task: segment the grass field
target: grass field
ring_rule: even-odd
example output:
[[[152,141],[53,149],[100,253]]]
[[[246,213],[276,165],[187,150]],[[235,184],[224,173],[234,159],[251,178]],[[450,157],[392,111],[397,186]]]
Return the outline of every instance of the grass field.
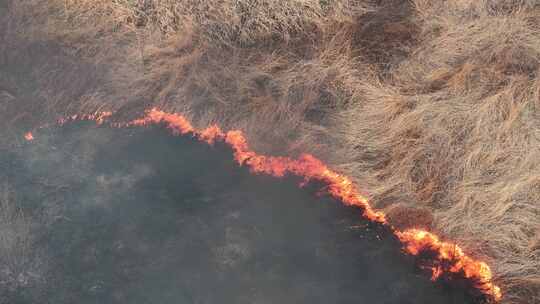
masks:
[[[293,154],[309,151],[353,178],[378,208],[388,210],[391,222],[398,227],[425,226],[462,245],[475,256],[488,261],[505,294],[504,303],[540,303],[540,6],[535,0],[296,0],[284,1],[262,0],[179,0],[91,0],[11,0],[0,6],[0,99],[2,144],[13,143],[21,131],[62,115],[100,110],[116,110],[119,121],[137,115],[150,106],[184,113],[200,126],[216,121],[225,128],[242,128],[257,149],[266,153]]]

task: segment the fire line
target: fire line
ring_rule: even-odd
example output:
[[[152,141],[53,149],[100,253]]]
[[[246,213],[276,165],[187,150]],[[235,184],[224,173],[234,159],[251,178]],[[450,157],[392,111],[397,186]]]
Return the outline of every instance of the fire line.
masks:
[[[224,142],[232,148],[235,161],[241,166],[247,166],[252,173],[270,175],[278,178],[290,174],[303,178],[305,182],[314,181],[322,182],[326,187],[326,192],[346,205],[357,206],[363,210],[363,216],[369,220],[389,227],[403,245],[403,250],[407,253],[414,256],[429,256],[420,267],[431,271],[431,278],[434,282],[444,276],[464,278],[480,293],[489,301],[498,302],[502,299],[501,289],[493,283],[493,277],[490,267],[484,262],[467,255],[457,244],[443,241],[434,233],[419,229],[397,230],[388,223],[383,212],[374,210],[370,205],[368,200],[360,194],[351,179],[330,169],[320,160],[310,154],[302,154],[296,159],[286,157],[261,155],[250,149],[243,132],[239,130],[222,131],[216,124],[201,130],[196,129],[183,115],[175,113],[168,113],[154,108],[147,111],[144,117],[125,123],[110,123],[114,127],[123,127],[157,125],[163,124],[175,135],[190,135],[211,145],[218,141]],[[75,115],[58,120],[58,124],[62,125],[70,121],[83,120],[91,120],[102,125],[108,117],[112,116],[112,112],[98,112],[93,114]],[[24,135],[28,141],[34,140],[34,136],[30,132]]]

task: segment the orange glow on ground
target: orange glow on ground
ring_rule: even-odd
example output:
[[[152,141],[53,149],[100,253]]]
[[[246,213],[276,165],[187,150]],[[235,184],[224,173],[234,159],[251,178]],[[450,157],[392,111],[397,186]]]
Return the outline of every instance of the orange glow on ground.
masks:
[[[28,141],[33,141],[35,139],[32,132],[27,132],[26,134],[25,132],[24,138]]]

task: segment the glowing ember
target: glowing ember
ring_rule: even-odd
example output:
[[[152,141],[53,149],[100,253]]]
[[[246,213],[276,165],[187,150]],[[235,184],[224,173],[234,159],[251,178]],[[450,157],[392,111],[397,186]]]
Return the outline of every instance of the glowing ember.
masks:
[[[62,125],[68,122],[72,121],[81,120],[94,121],[99,125],[103,124],[107,118],[109,118],[113,113],[109,111],[106,111],[102,112],[96,112],[92,114],[83,114],[79,115],[79,114],[72,115],[66,118],[61,118],[57,120],[58,124]]]
[[[27,132],[26,134],[25,132],[24,138],[28,141],[33,141],[35,139],[32,133],[33,132]]]
[[[156,109],[148,110],[144,117],[127,123],[112,124],[116,127],[141,126],[157,124],[163,124],[176,135],[191,134],[202,141],[212,144],[217,141],[222,141],[230,145],[234,152],[234,157],[238,164],[247,166],[254,173],[262,173],[277,177],[281,177],[290,174],[304,178],[304,183],[314,180],[324,183],[327,193],[347,205],[357,206],[361,208],[365,217],[374,222],[389,226],[382,212],[373,210],[367,199],[360,194],[351,179],[330,169],[320,160],[309,154],[303,154],[297,159],[260,155],[250,149],[246,139],[241,131],[235,130],[224,132],[218,127],[214,125],[202,130],[195,129],[186,118],[179,114],[167,113]],[[455,244],[441,241],[437,236],[430,232],[417,229],[402,231],[389,227],[404,245],[404,251],[414,256],[419,256],[426,253],[433,255],[428,264],[420,267],[432,270],[432,281],[436,280],[447,274],[463,277],[471,282],[475,288],[490,300],[499,301],[502,297],[501,289],[492,282],[492,274],[488,265],[484,262],[476,260],[465,254],[461,248]],[[87,115],[75,115],[67,119],[62,119],[58,121],[61,125],[72,120],[94,120],[101,125],[107,117],[111,116],[112,112],[104,112]]]

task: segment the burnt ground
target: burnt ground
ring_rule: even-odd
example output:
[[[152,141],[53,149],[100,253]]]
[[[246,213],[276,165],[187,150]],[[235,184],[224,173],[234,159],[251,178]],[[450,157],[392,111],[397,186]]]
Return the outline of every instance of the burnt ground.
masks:
[[[173,137],[160,128],[140,129],[111,129],[84,122],[37,131],[35,142],[21,144],[16,149],[0,154],[0,169],[16,194],[16,202],[33,221],[32,230],[35,235],[31,259],[40,261],[32,265],[44,265],[31,271],[21,271],[17,281],[0,288],[1,303],[19,304],[28,303],[161,303],[400,303],[474,303],[461,288],[446,284],[430,282],[429,277],[418,271],[412,258],[401,253],[399,243],[386,229],[361,219],[359,210],[342,205],[328,197],[317,195],[318,184],[300,188],[296,177],[280,179],[254,175],[236,165],[228,148],[221,145],[210,147],[187,137]]]

